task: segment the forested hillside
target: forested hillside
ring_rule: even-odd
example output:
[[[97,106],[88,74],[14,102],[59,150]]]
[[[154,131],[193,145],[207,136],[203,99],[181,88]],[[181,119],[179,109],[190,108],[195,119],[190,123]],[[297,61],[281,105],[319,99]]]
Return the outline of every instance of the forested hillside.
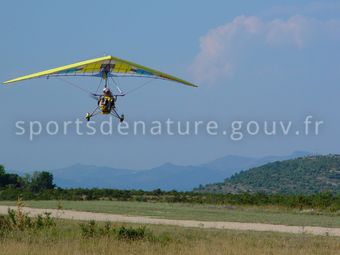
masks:
[[[313,156],[303,157],[291,160],[279,161],[267,164],[238,173],[227,179],[222,183],[210,184],[195,190],[197,191],[219,193],[237,193],[248,192],[253,193],[260,192],[269,193],[302,194],[314,194],[322,192],[340,193],[340,155],[328,155],[326,156]]]

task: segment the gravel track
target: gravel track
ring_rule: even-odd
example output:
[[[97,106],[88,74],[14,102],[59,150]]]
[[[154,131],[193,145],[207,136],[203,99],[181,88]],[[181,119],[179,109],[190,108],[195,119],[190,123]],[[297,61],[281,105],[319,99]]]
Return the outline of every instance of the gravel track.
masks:
[[[165,225],[169,225],[185,227],[202,228],[227,229],[235,230],[266,231],[300,234],[307,234],[329,236],[340,236],[340,228],[332,228],[309,226],[294,226],[280,225],[257,223],[226,222],[212,221],[183,220],[163,219],[145,216],[131,216],[101,213],[86,212],[69,210],[45,209],[41,209],[25,207],[24,206],[23,211],[29,213],[29,215],[34,216],[46,212],[51,213],[51,217],[63,219],[82,220],[89,221],[87,220],[131,223]],[[0,214],[7,214],[8,208],[15,209],[18,207],[12,206],[0,206]]]

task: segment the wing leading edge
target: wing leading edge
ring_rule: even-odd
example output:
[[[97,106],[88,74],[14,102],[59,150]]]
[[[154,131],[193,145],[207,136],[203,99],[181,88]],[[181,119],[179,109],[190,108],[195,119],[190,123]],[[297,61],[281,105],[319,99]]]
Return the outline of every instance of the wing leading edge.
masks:
[[[151,68],[140,65],[136,63],[124,60],[116,57],[110,56],[103,57],[87,60],[64,66],[59,67],[43,71],[20,77],[3,82],[5,84],[13,83],[30,79],[42,77],[65,76],[93,76],[97,77],[116,76],[132,76],[141,77],[156,78],[168,80],[176,82],[181,83],[188,86],[197,87],[198,86],[182,79],[176,77]]]

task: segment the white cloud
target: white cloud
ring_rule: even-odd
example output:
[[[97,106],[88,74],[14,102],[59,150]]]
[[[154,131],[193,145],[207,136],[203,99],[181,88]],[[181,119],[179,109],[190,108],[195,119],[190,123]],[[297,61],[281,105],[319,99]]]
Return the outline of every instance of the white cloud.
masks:
[[[259,41],[265,47],[292,47],[300,49],[304,48],[305,44],[311,39],[313,34],[322,31],[328,30],[339,33],[340,22],[336,20],[328,21],[319,21],[309,18],[301,16],[293,16],[286,20],[276,19],[269,21],[263,21],[259,18],[254,16],[238,16],[232,21],[224,25],[218,27],[211,30],[200,39],[200,52],[199,52],[190,68],[190,71],[197,82],[214,84],[217,80],[231,76],[235,70],[234,61],[235,63],[235,51],[240,50],[240,47],[246,47],[254,41]]]
[[[200,51],[191,67],[191,71],[195,79],[202,82],[214,82],[216,78],[223,76],[227,76],[232,73],[232,65],[228,56],[231,54],[234,39],[239,31],[243,29],[246,33],[253,34],[258,33],[262,26],[261,21],[256,17],[251,17],[241,16],[236,18],[231,22],[211,30],[204,36],[200,40]]]
[[[266,24],[265,32],[264,34],[266,38],[266,42],[270,44],[271,46],[292,45],[299,48],[303,48],[305,41],[309,33],[309,27],[313,24],[312,20],[309,20],[303,17],[295,16],[285,21],[277,19],[270,22]]]

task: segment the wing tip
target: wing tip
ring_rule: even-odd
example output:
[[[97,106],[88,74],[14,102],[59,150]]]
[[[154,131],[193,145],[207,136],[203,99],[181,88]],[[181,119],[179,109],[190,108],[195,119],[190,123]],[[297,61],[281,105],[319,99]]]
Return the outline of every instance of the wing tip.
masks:
[[[17,81],[17,79],[10,79],[12,80],[8,80],[1,83],[5,85],[6,85],[10,83],[13,83]]]
[[[180,82],[182,83],[189,86],[196,88],[200,87],[199,86],[195,84],[185,81],[186,82]]]

